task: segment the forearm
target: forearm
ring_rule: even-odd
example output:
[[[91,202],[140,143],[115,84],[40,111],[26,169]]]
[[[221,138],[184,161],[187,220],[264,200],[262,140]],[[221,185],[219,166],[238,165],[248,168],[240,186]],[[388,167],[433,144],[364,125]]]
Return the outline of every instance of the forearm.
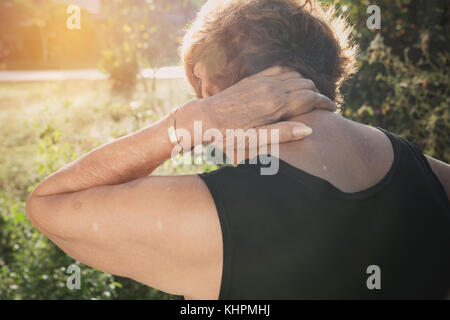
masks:
[[[47,177],[33,192],[31,196],[44,196],[79,191],[102,185],[112,185],[119,184],[147,176],[161,164],[170,158],[173,147],[168,136],[168,116],[155,123],[134,133],[121,138],[93,150]],[[191,101],[181,108],[185,111],[177,113],[177,127],[182,127],[190,131],[192,130],[194,118],[201,118],[201,112],[195,116],[196,111],[202,111],[196,101]]]

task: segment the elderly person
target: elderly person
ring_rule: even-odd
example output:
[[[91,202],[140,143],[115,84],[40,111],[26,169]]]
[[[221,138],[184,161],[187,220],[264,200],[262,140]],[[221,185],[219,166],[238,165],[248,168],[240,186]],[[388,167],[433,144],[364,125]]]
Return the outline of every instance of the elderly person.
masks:
[[[450,168],[447,164],[423,155],[413,144],[386,131],[350,121],[333,112],[335,102],[340,103],[339,86],[354,69],[354,49],[347,40],[349,28],[345,21],[324,10],[314,1],[288,0],[229,0],[207,2],[187,33],[182,50],[187,76],[199,99],[187,103],[155,124],[96,149],[46,178],[28,198],[26,209],[31,222],[71,257],[102,271],[131,278],[154,288],[190,299],[290,299],[313,298],[443,298],[450,288]],[[251,128],[278,132],[273,141],[257,137],[257,155],[250,156],[250,144],[243,158],[232,156],[238,165],[199,175],[169,176],[148,176],[160,165],[180,150],[215,141],[227,153],[240,149],[223,142],[229,129]],[[215,138],[194,139],[194,123],[201,120],[204,130],[215,129]],[[262,156],[280,162],[275,174],[262,175]],[[182,129],[189,134],[181,136],[176,133]]]

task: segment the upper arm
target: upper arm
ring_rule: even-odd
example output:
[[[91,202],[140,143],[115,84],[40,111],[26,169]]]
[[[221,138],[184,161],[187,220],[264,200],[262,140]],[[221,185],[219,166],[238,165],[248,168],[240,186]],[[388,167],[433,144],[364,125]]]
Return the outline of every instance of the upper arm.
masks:
[[[180,176],[166,177],[152,176],[119,185],[94,187],[80,192],[32,198],[27,208],[31,220],[38,228],[67,253],[74,258],[90,266],[108,273],[129,277],[165,292],[188,295],[197,290],[196,286],[204,285],[206,281],[216,281],[220,276],[216,271],[220,269],[222,261],[222,242],[219,222],[215,206],[208,189],[202,180],[196,176]]]
[[[446,191],[447,197],[450,202],[450,165],[447,164],[441,161],[435,159],[428,156],[425,156],[431,168],[434,173],[438,178],[445,190]]]

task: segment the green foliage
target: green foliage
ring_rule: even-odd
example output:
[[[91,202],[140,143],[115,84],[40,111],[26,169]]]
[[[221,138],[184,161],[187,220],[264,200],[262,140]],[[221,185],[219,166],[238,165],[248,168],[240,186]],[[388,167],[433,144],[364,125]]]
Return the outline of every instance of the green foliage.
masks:
[[[114,83],[112,89],[114,93],[128,94],[132,93],[135,87],[139,71],[143,68],[150,68],[157,69],[163,66],[175,64],[179,61],[177,53],[180,37],[180,31],[185,21],[174,23],[169,16],[186,17],[191,16],[197,7],[196,1],[184,0],[169,1],[159,0],[148,1],[142,0],[125,1],[117,0],[104,2],[103,9],[106,19],[102,27],[102,33],[105,37],[105,41],[100,67],[109,74]],[[152,87],[154,93],[156,80],[154,79]]]
[[[448,1],[437,0],[429,1],[417,0],[377,1],[376,3],[381,9],[381,30],[370,31],[366,25],[368,1],[361,0],[340,2],[341,6],[348,5],[345,13],[350,16],[350,21],[356,25],[354,36],[360,46],[359,73],[346,84],[344,92],[346,102],[344,115],[357,121],[385,128],[408,139],[418,145],[426,154],[450,162],[450,140],[449,93],[450,53],[446,35],[450,28],[446,13],[449,9]]]

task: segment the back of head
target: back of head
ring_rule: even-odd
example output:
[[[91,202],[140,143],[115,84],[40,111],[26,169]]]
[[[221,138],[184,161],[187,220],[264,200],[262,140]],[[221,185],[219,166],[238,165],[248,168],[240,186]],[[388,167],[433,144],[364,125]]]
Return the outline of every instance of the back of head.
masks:
[[[203,6],[195,20],[186,33],[181,51],[188,79],[194,88],[199,98],[201,98],[201,83],[194,71],[196,63],[202,63],[208,72],[208,76],[222,90],[251,75],[275,65],[285,66],[297,71],[306,78],[313,80],[320,92],[336,102],[340,102],[339,88],[343,80],[355,71],[355,59],[356,47],[348,41],[351,29],[345,19],[335,15],[335,11],[332,7],[326,8],[319,5],[316,0],[210,0]]]

